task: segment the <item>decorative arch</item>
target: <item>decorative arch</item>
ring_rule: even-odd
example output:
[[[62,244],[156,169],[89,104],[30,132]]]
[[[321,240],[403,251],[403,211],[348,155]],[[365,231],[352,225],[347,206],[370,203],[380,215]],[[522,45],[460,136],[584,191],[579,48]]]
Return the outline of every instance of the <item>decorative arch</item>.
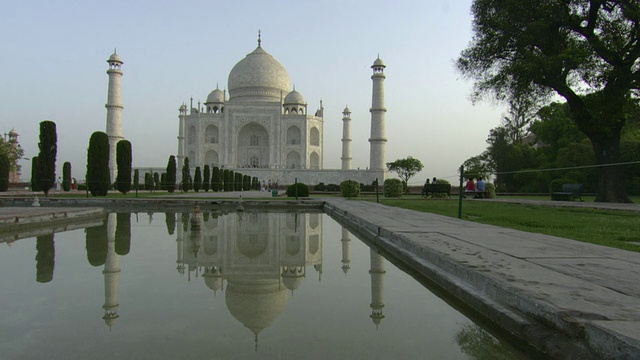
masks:
[[[301,167],[301,158],[300,154],[296,151],[292,151],[287,154],[286,167],[290,169],[297,169]]]
[[[267,129],[261,125],[254,122],[252,122],[245,125],[238,131],[237,140],[237,149],[236,166],[241,167],[245,166],[261,168],[269,167],[270,161],[269,133]]]
[[[194,126],[190,126],[188,132],[188,143],[190,144],[194,144],[196,141],[196,130]]]
[[[309,214],[309,224],[311,229],[315,230],[318,228],[319,224],[320,214]]]
[[[313,127],[310,130],[310,140],[309,142],[311,146],[320,146],[320,133],[318,129],[319,128]]]
[[[312,152],[310,155],[310,168],[313,169],[320,169],[320,160],[319,156],[317,152]]]
[[[292,125],[287,129],[286,142],[287,145],[297,145],[301,144],[301,137],[302,137],[300,128],[298,126]]]
[[[212,124],[211,124],[206,127],[205,132],[205,142],[207,143],[211,143],[215,144],[219,143],[219,130],[217,126]]]
[[[217,152],[212,150],[210,150],[206,152],[205,157],[205,164],[209,165],[211,169],[215,166],[218,166],[219,162],[219,157]]]
[[[309,250],[310,254],[315,255],[318,251],[320,247],[320,242],[319,235],[312,235],[310,236],[309,237]]]

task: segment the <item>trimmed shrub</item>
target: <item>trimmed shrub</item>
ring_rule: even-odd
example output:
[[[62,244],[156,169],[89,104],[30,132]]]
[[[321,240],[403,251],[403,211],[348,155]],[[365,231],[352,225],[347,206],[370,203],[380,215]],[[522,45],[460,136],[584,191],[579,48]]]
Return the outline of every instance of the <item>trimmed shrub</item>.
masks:
[[[63,176],[62,187],[65,192],[66,192],[70,191],[71,187],[71,166],[70,162],[65,162],[63,165]]]
[[[166,179],[165,188],[169,193],[173,193],[175,190],[176,181],[177,177],[177,166],[175,156],[171,155],[169,158],[166,170]]]
[[[31,179],[31,187],[32,191],[36,192],[40,191],[37,180],[39,175],[39,169],[38,158],[39,157],[35,156],[32,158]]]
[[[202,189],[206,192],[208,192],[210,188],[210,169],[209,165],[205,165],[203,171]]]
[[[433,193],[432,196],[432,198],[448,198],[449,194],[443,193]],[[435,183],[438,184],[450,184],[450,182],[446,180],[442,179],[437,179]]]
[[[230,191],[231,191],[231,179],[230,177],[231,171],[227,169],[224,169],[222,179],[223,183],[222,188],[225,192]]]
[[[485,191],[488,193],[487,198],[488,198],[492,199],[496,197],[495,187],[496,186],[492,183],[487,182],[485,186]]]
[[[135,169],[134,171],[133,184],[133,190],[137,191],[140,188],[139,183],[139,169]]]
[[[193,183],[193,189],[195,192],[199,192],[199,191],[202,187],[202,178],[201,169],[198,165],[195,170],[195,173]]]
[[[336,184],[328,184],[326,187],[326,191],[335,192],[341,191],[340,190],[340,186]]]
[[[39,168],[37,181],[39,189],[45,193],[45,196],[48,196],[48,192],[53,186],[56,179],[55,172],[56,168],[57,144],[57,140],[56,123],[46,120],[40,123],[40,129],[38,163]],[[108,162],[108,139],[107,137],[107,164]],[[108,164],[107,165],[107,178],[109,177]]]
[[[107,134],[100,131],[96,131],[91,136],[89,144],[87,160],[87,185],[89,190],[93,196],[106,196],[110,187],[111,187],[109,165],[109,142]]]
[[[308,197],[309,195],[309,188],[306,184],[302,183],[298,183],[290,185],[287,189],[286,193],[288,197],[296,197],[296,195],[299,197]]]
[[[326,191],[326,185],[322,182],[314,186],[314,191]]]
[[[0,153],[0,192],[6,192],[8,189],[9,178],[10,168],[10,162],[9,157],[4,154]]]
[[[401,180],[397,179],[386,179],[384,182],[383,189],[385,198],[386,197],[401,197],[403,193],[403,184]]]
[[[242,191],[243,189],[243,176],[241,173],[237,172],[234,175],[234,191]]]
[[[218,192],[222,190],[221,187],[221,183],[222,181],[220,175],[220,169],[216,166],[214,166],[212,170],[211,183],[211,190],[214,192]]]
[[[126,140],[120,140],[116,145],[116,154],[117,166],[116,185],[118,190],[123,194],[128,193],[131,189],[131,174],[132,154],[131,143]]]
[[[360,195],[360,185],[357,181],[353,180],[346,180],[341,182],[340,187],[341,196],[344,197],[359,197]]]

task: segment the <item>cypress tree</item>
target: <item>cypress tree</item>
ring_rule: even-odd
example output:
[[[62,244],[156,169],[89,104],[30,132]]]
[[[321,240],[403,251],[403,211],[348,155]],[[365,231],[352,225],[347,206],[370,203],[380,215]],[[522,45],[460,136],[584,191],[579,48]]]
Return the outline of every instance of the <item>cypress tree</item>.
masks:
[[[65,162],[63,165],[63,176],[62,187],[65,192],[66,192],[70,191],[71,185],[71,166],[70,162]]]
[[[152,174],[150,173],[145,173],[145,190],[152,191],[153,189],[153,181]]]
[[[235,189],[235,173],[233,170],[229,170],[229,176],[228,174],[229,184],[229,190],[227,191],[234,191]]]
[[[230,170],[226,169],[224,169],[222,179],[223,177],[223,189],[225,192],[230,191],[230,185],[231,183],[229,173],[230,175]]]
[[[57,136],[55,123],[51,121],[47,120],[40,122],[40,130],[38,162],[39,169],[38,174],[38,185],[41,191],[47,196],[49,191],[53,186],[56,179],[55,174],[55,165],[57,153]]]
[[[241,173],[237,173],[237,171],[234,175],[234,191],[242,191],[242,182],[243,176]]]
[[[0,153],[0,192],[5,192],[8,190],[10,167],[10,162],[9,158],[6,154],[2,153]]]
[[[205,165],[204,167],[203,176],[202,187],[205,192],[208,192],[210,188],[210,169],[209,165]]]
[[[31,179],[31,185],[32,191],[36,192],[40,191],[37,180],[39,176],[39,167],[38,163],[39,161],[37,156],[32,157]]]
[[[166,190],[166,172],[162,172],[160,178],[160,182],[161,190]]]
[[[133,184],[133,190],[136,190],[136,192],[139,188],[139,169],[135,169],[134,171]]]
[[[188,192],[191,188],[190,166],[188,157],[185,157],[184,162],[182,169],[182,189],[184,192]]]
[[[193,184],[193,188],[195,192],[199,192],[199,191],[202,186],[202,179],[201,170],[199,166],[197,166],[195,170],[195,172]]]
[[[153,173],[154,189],[157,190],[161,190],[160,177],[159,173],[155,172]]]
[[[177,169],[175,156],[171,155],[169,158],[166,170],[166,188],[169,193],[173,193],[175,191],[176,177],[176,173]]]
[[[131,143],[126,140],[120,140],[116,145],[117,174],[116,181],[116,185],[118,190],[123,194],[125,194],[131,190],[131,174],[132,154]]]
[[[214,166],[212,170],[211,183],[211,188],[213,192],[217,192],[221,190],[220,187],[220,169],[216,166]]]
[[[106,196],[111,185],[109,167],[109,142],[107,134],[100,131],[96,131],[91,136],[89,144],[87,160],[87,185],[89,190],[93,196]]]

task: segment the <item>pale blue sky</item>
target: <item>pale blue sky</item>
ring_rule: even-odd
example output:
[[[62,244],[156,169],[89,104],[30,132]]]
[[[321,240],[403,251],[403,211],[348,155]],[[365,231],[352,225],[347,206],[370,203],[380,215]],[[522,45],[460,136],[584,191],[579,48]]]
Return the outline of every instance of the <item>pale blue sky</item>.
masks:
[[[27,158],[37,155],[38,123],[46,118],[56,122],[58,133],[58,175],[65,160],[72,163],[74,177],[83,178],[86,166],[86,150],[91,133],[106,128],[107,60],[115,47],[124,62],[122,83],[123,135],[133,143],[134,166],[166,166],[168,156],[177,152],[178,107],[192,96],[202,102],[214,87],[226,88],[228,75],[233,66],[256,47],[258,29],[262,30],[262,46],[287,69],[291,81],[315,113],[321,98],[325,105],[324,168],[339,168],[341,164],[342,111],[347,103],[352,112],[353,167],[368,167],[371,94],[371,65],[379,53],[387,66],[385,88],[386,102],[387,162],[408,156],[421,159],[426,169],[410,182],[421,183],[425,177],[451,177],[464,160],[483,151],[489,130],[498,125],[505,108],[486,104],[472,105],[468,98],[472,84],[462,79],[453,66],[454,60],[471,40],[470,0],[374,1],[72,1],[10,1],[0,13],[0,37],[2,45],[0,95],[2,102],[0,121],[2,133],[15,127]],[[23,160],[23,180],[30,174],[30,163]]]

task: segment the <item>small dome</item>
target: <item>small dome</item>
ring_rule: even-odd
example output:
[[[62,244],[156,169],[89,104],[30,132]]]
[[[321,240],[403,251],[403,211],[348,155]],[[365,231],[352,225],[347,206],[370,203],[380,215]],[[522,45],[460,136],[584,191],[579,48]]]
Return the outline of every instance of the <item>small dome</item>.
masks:
[[[375,67],[386,67],[386,66],[382,60],[381,60],[379,56],[378,57],[374,62],[372,66],[372,68]]]
[[[285,98],[284,101],[284,105],[294,105],[292,104],[300,105],[304,105],[305,101],[303,97],[299,92],[294,89],[294,90],[289,93]]]
[[[18,137],[18,133],[14,130],[16,129],[12,129],[9,133],[10,134],[8,134],[10,138],[13,138]]]
[[[123,62],[117,53],[114,50],[114,53],[109,57],[110,58],[106,61],[110,63],[115,62],[122,64]]]
[[[288,73],[282,65],[269,54],[259,45],[255,50],[247,55],[234,66],[229,75],[228,80],[228,87],[230,100],[237,98],[246,97],[255,98],[272,101],[281,99],[281,94],[289,91],[290,86]]]
[[[223,92],[217,88],[211,92],[208,96],[206,100],[205,104],[214,103],[222,103],[226,100],[224,98],[225,96]]]
[[[351,112],[348,106],[347,105],[343,111],[343,114],[350,114]]]

